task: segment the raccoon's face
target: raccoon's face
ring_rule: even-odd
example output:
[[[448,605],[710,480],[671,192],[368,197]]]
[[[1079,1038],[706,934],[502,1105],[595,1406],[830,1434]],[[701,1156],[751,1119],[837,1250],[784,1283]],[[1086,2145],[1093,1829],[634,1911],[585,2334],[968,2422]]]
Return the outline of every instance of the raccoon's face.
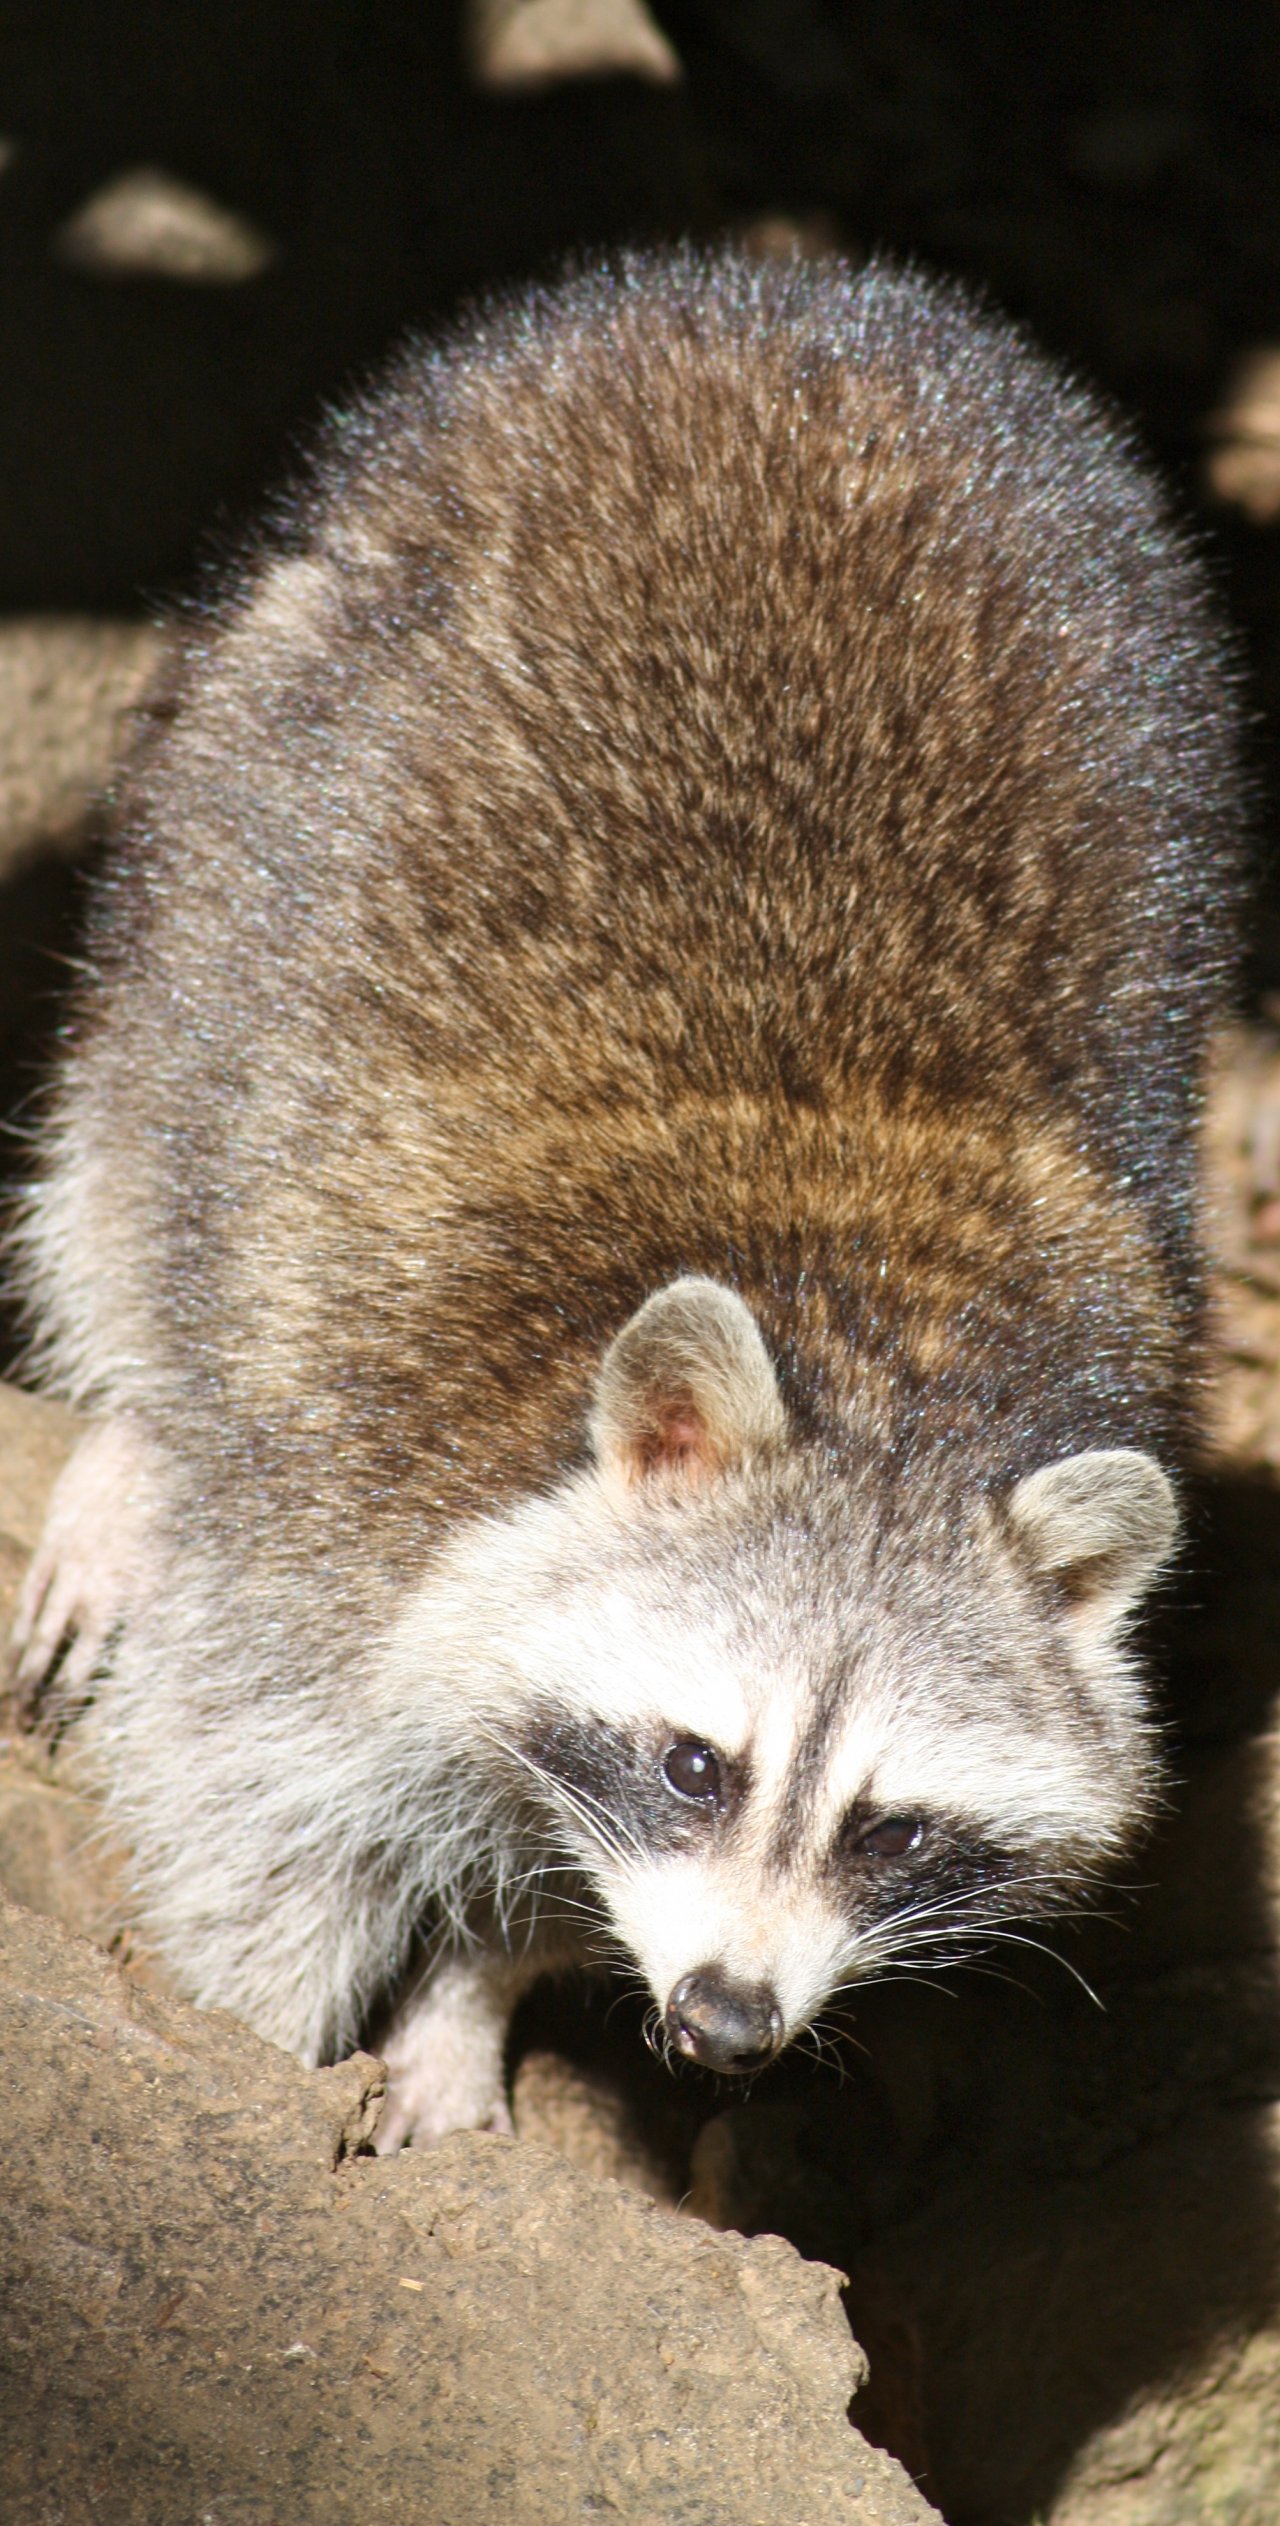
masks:
[[[1153,1769],[1139,1686],[1122,1652],[1124,1616],[1172,1545],[1176,1522],[1171,1486],[1149,1457],[1130,1451],[1088,1452],[1029,1477],[1000,1504],[945,1495],[871,1504],[790,1440],[771,1365],[750,1311],[720,1284],[689,1279],[649,1300],[605,1357],[593,1427],[597,1467],[575,1497],[579,1550],[524,1601],[513,1642],[522,1691],[503,1732],[652,1992],[669,2046],[723,2072],[757,2069],[808,2023],[837,1989],[907,1957],[938,1959],[968,1953],[983,1925],[1047,1909],[1125,1839]]]

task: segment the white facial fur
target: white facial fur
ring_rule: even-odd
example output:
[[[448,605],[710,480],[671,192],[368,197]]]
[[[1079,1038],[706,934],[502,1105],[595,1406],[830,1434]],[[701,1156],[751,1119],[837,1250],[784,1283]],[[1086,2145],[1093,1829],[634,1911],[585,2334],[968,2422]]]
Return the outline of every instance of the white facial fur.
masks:
[[[661,2008],[684,1975],[714,1964],[733,1984],[768,1987],[777,1998],[788,2041],[814,2017],[841,1981],[856,1971],[856,1944],[846,1919],[815,1890],[794,1882],[785,1889],[747,1866],[683,1857],[617,1872],[609,1888],[611,1914]]]
[[[1104,1626],[1044,1615],[994,1514],[976,1507],[960,1534],[920,1501],[918,1566],[884,1577],[883,1555],[869,1554],[857,1497],[824,1475],[820,1513],[805,1469],[792,1458],[782,1473],[731,1475],[683,1499],[627,1502],[593,1473],[463,1536],[400,1625],[392,1660],[396,1696],[416,1697],[442,1659],[477,1728],[518,1749],[531,1721],[551,1722],[589,1744],[593,1731],[626,1741],[651,1803],[641,1817],[627,1783],[597,1832],[592,1807],[545,1786],[553,1837],[576,1857],[661,2008],[683,1975],[714,1965],[734,1981],[771,1988],[791,2037],[872,1957],[867,1922],[828,1866],[832,1841],[854,1800],[866,1814],[941,1816],[1041,1880],[1121,1841],[1149,1763],[1138,1686],[1122,1650],[1118,1604]],[[662,1751],[678,1736],[697,1740],[750,1773],[750,1790],[731,1817],[687,1811],[661,1781]],[[835,1679],[839,1682],[786,1856],[775,1846],[794,1794],[796,1761]],[[1056,1488],[1051,1477],[1033,1497],[1046,1516]]]

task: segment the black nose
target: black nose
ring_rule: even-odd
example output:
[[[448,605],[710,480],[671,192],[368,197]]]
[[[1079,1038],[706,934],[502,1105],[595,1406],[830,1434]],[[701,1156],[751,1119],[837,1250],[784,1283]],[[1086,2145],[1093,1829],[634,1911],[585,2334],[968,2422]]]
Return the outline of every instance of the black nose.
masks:
[[[742,2074],[761,2068],[779,2050],[783,2033],[782,2015],[772,1991],[764,1985],[748,1986],[733,1983],[715,1966],[688,1974],[673,1988],[664,2014],[668,2036],[678,2051],[716,2071]]]

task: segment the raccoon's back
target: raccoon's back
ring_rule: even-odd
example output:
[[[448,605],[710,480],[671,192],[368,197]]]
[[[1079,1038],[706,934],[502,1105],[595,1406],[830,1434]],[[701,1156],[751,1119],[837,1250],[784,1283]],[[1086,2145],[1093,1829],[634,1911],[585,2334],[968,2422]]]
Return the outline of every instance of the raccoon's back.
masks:
[[[1085,398],[954,292],[881,266],[861,274],[690,256],[636,260],[480,319],[444,353],[413,353],[335,432],[277,536],[209,618],[193,627],[121,794],[122,853],[99,918],[99,966],[68,1106],[81,1181],[110,1116],[120,1174],[91,1195],[130,1286],[114,1347],[146,1317],[151,1389],[232,1394],[246,1342],[276,1359],[283,1414],[301,1321],[339,1348],[355,1415],[361,1354],[448,1415],[452,1354],[427,1334],[440,1275],[488,1283],[512,1151],[547,1144],[567,1179],[608,1118],[625,1167],[626,1126],[716,1108],[767,1115],[782,1178],[814,1116],[892,1110],[975,1117],[991,1136],[1048,1126],[1141,1210],[1175,1289],[1195,1278],[1190,1127],[1206,1027],[1220,991],[1236,822],[1232,701],[1197,569],[1130,453]],[[523,1256],[512,1224],[506,1242],[538,1346],[556,1341],[555,1259]],[[683,1220],[691,1155],[672,1144],[670,1207]]]

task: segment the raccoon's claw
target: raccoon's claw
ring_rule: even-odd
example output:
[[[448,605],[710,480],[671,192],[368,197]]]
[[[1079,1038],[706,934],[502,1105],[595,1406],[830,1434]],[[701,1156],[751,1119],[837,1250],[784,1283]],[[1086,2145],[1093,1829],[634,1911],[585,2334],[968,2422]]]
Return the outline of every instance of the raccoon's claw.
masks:
[[[28,1571],[19,1602],[11,1636],[13,1684],[21,1724],[34,1725],[47,1694],[56,1686],[59,1700],[83,1698],[95,1669],[100,1663],[113,1627],[95,1624],[86,1571],[42,1544]]]
[[[514,2124],[505,2098],[495,2099],[478,2119],[473,2116],[462,2098],[450,2098],[433,2082],[426,2082],[422,2090],[393,2079],[374,2134],[374,2148],[378,2155],[396,2154],[405,2146],[425,2147],[459,2129],[477,2129],[514,2137]]]
[[[62,1713],[89,1698],[94,1675],[106,1664],[149,1564],[145,1538],[149,1499],[145,1455],[133,1432],[120,1422],[108,1422],[89,1434],[70,1459],[52,1492],[44,1532],[23,1583],[11,1635],[12,1682],[21,1724],[33,1726],[54,1702]]]

